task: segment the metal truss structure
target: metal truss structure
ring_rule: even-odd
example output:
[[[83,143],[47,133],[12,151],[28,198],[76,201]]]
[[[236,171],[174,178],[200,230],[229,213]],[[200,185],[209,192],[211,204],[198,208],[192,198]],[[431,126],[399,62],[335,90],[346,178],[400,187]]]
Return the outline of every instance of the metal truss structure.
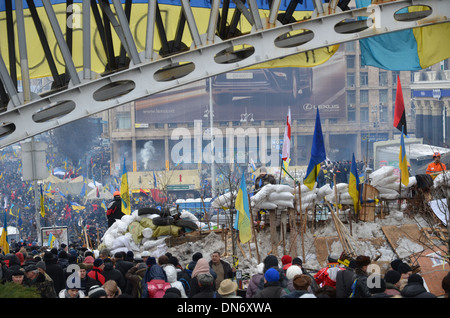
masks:
[[[52,90],[37,95],[30,92],[30,77],[28,66],[26,39],[22,0],[15,0],[17,38],[23,91],[17,91],[16,69],[7,70],[4,58],[0,55],[0,95],[4,110],[0,114],[0,147],[4,147],[68,123],[135,100],[216,75],[303,52],[387,33],[441,23],[450,22],[450,7],[447,0],[413,0],[383,1],[370,7],[351,10],[347,6],[350,1],[334,0],[324,3],[320,0],[313,0],[315,10],[310,20],[296,21],[292,17],[295,7],[304,0],[292,0],[286,11],[279,12],[281,0],[272,0],[269,17],[261,19],[256,0],[233,0],[237,7],[230,23],[226,26],[229,0],[224,0],[220,9],[220,0],[212,0],[207,31],[204,35],[199,33],[189,0],[181,0],[182,11],[177,26],[177,33],[173,41],[168,41],[165,33],[157,0],[148,0],[147,24],[145,49],[139,53],[127,22],[133,0],[83,0],[83,71],[77,73],[71,53],[71,33],[64,36],[55,14],[51,0],[42,0],[65,64],[66,73],[62,75],[57,73],[53,56],[49,49],[32,0],[26,0],[30,10],[54,80]],[[108,71],[96,77],[91,70],[90,23],[91,13],[101,31],[104,48],[108,59]],[[110,34],[113,29],[121,42],[122,51],[119,59],[111,54],[112,46]],[[252,26],[252,31],[244,35],[237,32],[237,22],[241,14]],[[13,36],[13,26],[11,0],[6,0],[7,34]],[[190,47],[183,47],[180,38],[186,25],[189,29],[193,41]],[[159,35],[162,47],[158,54],[154,52],[153,44],[155,35]],[[403,10],[415,6],[423,6],[421,10]],[[14,48],[9,47],[10,57],[15,58]],[[103,14],[99,15],[99,6]]]

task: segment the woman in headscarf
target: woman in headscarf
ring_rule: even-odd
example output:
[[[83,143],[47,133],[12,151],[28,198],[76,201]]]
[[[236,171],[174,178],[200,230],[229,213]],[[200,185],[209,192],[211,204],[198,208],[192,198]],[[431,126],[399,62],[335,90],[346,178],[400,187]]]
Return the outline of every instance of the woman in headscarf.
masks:
[[[191,287],[189,295],[189,298],[191,298],[196,294],[200,292],[200,288],[198,280],[198,275],[203,274],[210,274],[214,277],[214,281],[215,281],[217,275],[216,274],[210,267],[208,261],[204,258],[200,258],[197,262],[192,273],[191,280]],[[213,287],[214,290],[216,290],[215,282],[214,282]]]

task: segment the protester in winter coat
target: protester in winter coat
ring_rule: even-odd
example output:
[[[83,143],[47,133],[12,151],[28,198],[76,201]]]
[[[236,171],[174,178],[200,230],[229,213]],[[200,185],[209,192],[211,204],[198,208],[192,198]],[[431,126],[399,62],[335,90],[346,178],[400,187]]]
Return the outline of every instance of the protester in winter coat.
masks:
[[[118,298],[122,295],[122,291],[115,281],[113,280],[107,280],[103,286],[102,286],[105,291],[107,295],[107,298]]]
[[[294,277],[298,275],[302,275],[303,273],[300,267],[293,265],[295,266],[290,266],[286,271],[286,277],[288,280],[287,290],[289,293],[294,291],[296,290],[294,285],[293,283]]]
[[[407,284],[401,291],[401,296],[404,298],[436,298],[436,296],[425,289],[424,284],[423,278],[419,275],[417,274],[413,274],[409,276]]]
[[[198,252],[195,252],[192,257],[192,261],[187,264],[186,267],[186,271],[190,277],[192,277],[192,273],[198,260],[203,257],[202,253]]]
[[[186,295],[189,295],[191,283],[191,277],[186,271],[179,263],[178,259],[170,254],[169,259],[169,264],[172,264],[175,268],[177,272],[177,280],[181,282],[183,285],[185,292]]]
[[[104,260],[103,258],[104,266],[103,271],[100,273],[105,277],[105,281],[112,280],[116,282],[119,288],[123,291],[125,290],[126,286],[126,280],[125,278],[119,270],[115,269],[112,260],[109,258],[105,258]]]
[[[314,278],[316,282],[319,286],[323,286],[328,285],[334,287],[336,286],[336,276],[338,271],[342,270],[341,266],[338,262],[338,257],[334,256],[335,255],[332,255],[328,256],[328,261],[327,266],[318,271],[314,276]]]
[[[299,257],[295,257],[292,261],[292,265],[298,266],[302,269],[302,273],[311,277],[312,281],[312,282],[308,289],[309,292],[314,293],[317,289],[318,291],[319,287],[314,278],[305,268],[304,269],[302,265],[302,261]]]
[[[61,290],[59,294],[58,293],[58,298],[85,298],[86,296],[83,291],[82,291],[78,288],[72,288],[66,287],[65,289]]]
[[[273,255],[269,255],[263,260],[264,266],[264,274],[268,269],[272,268],[275,268],[279,273],[280,286],[283,288],[287,288],[288,286],[288,280],[283,269],[279,267],[279,265],[277,257]],[[261,290],[264,288],[264,276],[260,281],[258,285],[258,289]]]
[[[295,275],[292,280],[293,282],[294,289],[295,290],[290,293],[283,296],[282,298],[316,298],[316,296],[312,293],[307,291],[313,281],[311,277],[305,274],[301,274],[299,275]]]
[[[445,293],[444,298],[450,298],[450,272],[442,279],[441,286]]]
[[[233,278],[233,275],[236,270],[236,269],[231,267],[231,265],[227,262],[221,259],[220,258],[220,254],[218,251],[214,251],[211,256],[211,260],[209,263],[209,265],[216,274],[215,283],[216,288],[219,288],[220,284],[224,279]]]
[[[57,264],[61,266],[64,272],[69,264],[68,256],[66,251],[62,250],[63,251],[59,251],[57,260]]]
[[[264,263],[261,263],[256,266],[257,273],[253,275],[250,279],[248,286],[246,290],[246,298],[253,298],[253,297],[256,293],[258,291],[258,287],[259,283],[263,277]]]
[[[408,281],[408,279],[412,273],[412,268],[407,263],[403,262],[402,263],[398,265],[398,271],[401,275],[400,281],[400,285],[399,289],[402,290],[406,285]]]
[[[163,285],[165,289],[170,288],[170,283],[167,282],[167,276],[164,270],[157,264],[153,264],[147,271],[143,280],[142,287],[142,298],[153,298],[154,294],[151,293],[156,291],[151,289],[153,285],[158,284]],[[148,280],[144,283],[145,278],[146,279]],[[159,285],[158,288],[160,287]]]
[[[141,283],[147,270],[147,264],[143,263],[138,263],[127,272],[125,277],[127,280],[127,286],[129,286],[130,294],[131,298],[141,298],[141,291],[142,293]]]
[[[389,298],[393,296],[391,295],[386,294],[386,284],[384,278],[379,274],[375,273],[371,275],[371,285],[369,288],[369,290],[372,296],[369,298]]]
[[[210,267],[208,261],[204,258],[200,258],[197,262],[191,276],[191,287],[189,295],[189,298],[193,298],[195,294],[199,293],[200,291],[199,283],[197,277],[198,275],[203,274],[211,274],[211,275],[214,279],[213,286],[214,290],[216,290],[215,281],[215,274],[211,268]]]
[[[105,278],[102,273],[104,268],[104,261],[101,259],[99,258],[94,261],[94,265],[91,271],[89,271],[87,275],[91,278],[97,281],[97,284],[101,286],[106,282]]]
[[[43,259],[44,262],[46,267],[46,272],[51,278],[53,280],[55,291],[58,295],[61,290],[65,289],[66,283],[66,276],[64,271],[61,266],[57,264],[57,258],[55,258],[53,253],[51,252],[45,252]]]
[[[269,268],[264,275],[264,288],[256,293],[253,298],[280,298],[287,294],[283,287],[281,287],[280,280],[280,275],[279,271],[275,268]]]
[[[214,283],[215,279],[209,272],[205,273],[201,273],[195,276],[195,280],[196,280],[199,288],[199,292],[192,296],[192,298],[222,298],[222,297],[215,289]]]
[[[170,286],[179,289],[181,294],[181,298],[187,298],[183,285],[180,281],[177,280],[177,272],[175,268],[172,264],[167,264],[163,269],[165,272],[167,277],[167,281],[172,285]]]
[[[344,269],[346,270],[342,270],[336,273],[336,298],[348,298],[350,295],[352,291],[351,289],[353,282],[356,277],[355,271],[356,265],[355,260],[350,260],[349,266]]]
[[[95,285],[98,285],[98,282],[87,275],[87,267],[84,263],[80,263],[78,272],[80,280],[80,291],[82,291],[86,296],[88,293],[90,288]]]
[[[385,273],[384,278],[384,279],[386,283],[386,288],[385,293],[389,295],[394,296],[400,295],[400,281],[401,275],[398,271],[394,270],[390,270]]]
[[[355,261],[356,265],[355,273],[356,277],[352,285],[352,293],[350,298],[368,298],[372,296],[368,287],[367,279],[369,275],[368,276],[367,270],[368,264],[369,266],[371,262],[369,257],[360,255],[356,257]]]
[[[6,270],[4,267],[3,275],[3,279],[6,281],[12,281],[12,273],[16,271],[17,270],[21,269],[20,261],[18,257],[14,254],[10,253],[6,255],[5,256],[4,262],[6,266]]]
[[[55,291],[54,284],[49,275],[44,274],[40,273],[35,265],[30,265],[25,268],[25,275],[26,279],[24,281],[25,286],[35,287],[39,293],[42,298],[57,298],[57,294]]]

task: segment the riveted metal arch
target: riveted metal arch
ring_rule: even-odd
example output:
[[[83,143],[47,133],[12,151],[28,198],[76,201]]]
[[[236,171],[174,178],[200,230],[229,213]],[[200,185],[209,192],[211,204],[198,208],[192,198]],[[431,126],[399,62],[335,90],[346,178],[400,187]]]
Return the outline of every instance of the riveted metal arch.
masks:
[[[256,22],[251,33],[220,41],[216,38],[214,42],[208,41],[189,50],[158,59],[136,59],[136,64],[130,64],[128,68],[99,78],[69,85],[67,89],[32,100],[25,104],[15,106],[0,114],[0,148],[9,145],[54,128],[87,116],[151,95],[216,75],[284,57],[319,48],[387,33],[440,23],[449,22],[450,8],[445,0],[424,0],[419,3],[432,9],[424,15],[411,15],[402,20],[398,13],[400,9],[419,4],[415,0],[401,0],[379,5],[380,28],[376,28],[374,21],[369,19],[362,21],[358,18],[371,16],[372,11],[365,8],[340,12],[328,15],[321,15],[309,20],[271,27],[267,27],[265,21]],[[252,46],[253,54],[247,54],[241,59],[237,59],[233,54],[216,57],[221,52],[233,52],[234,48]],[[11,86],[11,79],[5,70],[4,62],[0,55],[0,77],[13,94],[15,88]],[[300,30],[309,30],[313,35],[305,31],[305,37],[299,36],[290,38],[283,35]]]

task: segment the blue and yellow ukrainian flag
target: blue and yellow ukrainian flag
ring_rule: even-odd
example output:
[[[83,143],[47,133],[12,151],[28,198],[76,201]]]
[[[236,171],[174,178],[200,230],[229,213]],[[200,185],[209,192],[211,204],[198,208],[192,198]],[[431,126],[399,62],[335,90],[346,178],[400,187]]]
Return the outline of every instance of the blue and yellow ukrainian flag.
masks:
[[[55,242],[56,238],[51,232],[49,235],[48,242],[48,246],[51,248],[53,248],[54,240]]]
[[[402,128],[401,140],[400,145],[399,162],[399,166],[401,173],[401,180],[400,180],[403,185],[406,186],[409,184],[409,177],[408,164],[406,154],[404,139],[403,126]]]
[[[8,254],[10,252],[9,245],[7,237],[8,234],[7,229],[7,214],[5,210],[4,217],[4,224],[2,233],[0,239],[0,246],[2,249],[2,253],[3,251],[4,255]]]
[[[120,193],[122,205],[122,212],[127,215],[131,215],[131,205],[129,189],[128,183],[127,172],[126,167],[125,158],[124,156],[123,165],[123,170],[121,180]]]
[[[73,32],[73,42],[81,45],[74,45],[71,52],[78,72],[83,70],[82,19],[82,0],[73,0],[73,13],[68,18],[66,0],[50,0],[62,31],[66,29],[67,22],[71,19]],[[52,75],[48,63],[44,63],[45,55],[30,12],[27,2],[23,0],[27,48],[33,48],[33,54],[28,55],[30,78],[48,77]],[[334,45],[313,50],[312,56],[302,53],[267,62],[254,66],[256,68],[303,67],[311,67],[322,64],[329,60],[338,49],[340,45]],[[146,42],[146,30],[148,7],[148,0],[134,0],[130,14],[129,25],[137,47],[138,52],[144,51]],[[165,0],[157,0],[165,26],[166,35],[169,41],[175,38],[178,26],[178,21],[182,10],[181,1]],[[99,74],[104,72],[108,59],[101,40],[94,16],[91,13],[91,63],[92,71]],[[199,0],[190,0],[190,4],[199,33],[204,35],[207,31],[211,9],[211,1]],[[5,1],[0,1],[0,52],[5,61],[9,61],[8,40],[6,22],[6,8]],[[315,9],[312,1],[303,1],[297,4],[293,16],[298,22],[309,18]],[[256,0],[260,16],[267,17],[270,9],[270,2],[266,0]],[[253,26],[242,16],[239,22],[239,27],[242,34],[249,33]],[[59,52],[56,38],[52,32],[46,32],[46,37],[50,48]],[[118,55],[121,49],[121,43],[116,33],[112,32],[114,54]],[[46,17],[46,12],[43,6],[42,0],[35,0],[36,11],[40,17]],[[193,41],[190,32],[183,32],[182,41],[189,47]],[[43,29],[48,31],[52,29],[49,19],[40,19]],[[229,8],[228,23],[231,21],[236,5],[230,1]],[[158,52],[162,45],[157,35],[153,44],[155,52]],[[289,2],[281,1],[279,11],[284,13],[288,8]],[[64,63],[56,63],[57,70],[60,74],[66,72]],[[15,4],[12,0],[13,19],[15,22]],[[18,71],[17,77],[21,80],[21,73]],[[122,4],[125,4],[125,0],[121,0]],[[8,69],[10,63],[6,63]]]
[[[319,112],[319,109],[317,108],[315,127],[312,145],[310,162],[309,162],[307,170],[306,175],[303,182],[310,190],[312,190],[317,179],[320,169],[320,164],[326,160],[326,154],[323,136],[322,132],[321,123]]]
[[[235,204],[236,214],[235,227],[239,232],[239,238],[242,243],[248,242],[252,237],[251,219],[249,212],[249,203],[245,179],[245,174],[243,170],[240,186],[236,199]]]
[[[40,213],[42,217],[45,217],[45,213],[44,198],[42,186],[42,184],[40,184]]]
[[[450,23],[439,24],[384,34],[360,40],[361,58],[361,64],[393,71],[411,71],[424,69],[450,57],[450,41],[446,41],[450,36]],[[356,0],[356,4],[357,8],[367,7],[371,4],[372,0]],[[417,10],[423,10],[427,7],[415,6],[410,8]]]
[[[360,187],[360,181],[357,170],[355,158],[354,153],[353,153],[351,166],[349,178],[349,184],[348,191],[353,200],[354,206],[354,212],[356,213],[361,207],[360,192],[361,194]]]

